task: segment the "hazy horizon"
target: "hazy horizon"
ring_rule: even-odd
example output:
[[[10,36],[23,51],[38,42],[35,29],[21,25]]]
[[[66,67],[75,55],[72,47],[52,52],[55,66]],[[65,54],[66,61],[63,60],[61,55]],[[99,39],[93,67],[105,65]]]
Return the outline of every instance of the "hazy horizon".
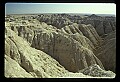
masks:
[[[43,13],[75,13],[86,14],[84,13],[89,14],[109,14],[116,15],[116,4],[112,3],[6,3],[5,6],[5,14],[28,14]]]

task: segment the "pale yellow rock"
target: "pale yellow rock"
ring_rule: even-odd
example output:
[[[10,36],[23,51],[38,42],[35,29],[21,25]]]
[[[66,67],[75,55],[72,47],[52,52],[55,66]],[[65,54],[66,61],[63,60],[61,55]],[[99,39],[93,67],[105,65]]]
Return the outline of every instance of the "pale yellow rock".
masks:
[[[14,19],[13,21],[5,23],[5,54],[6,54],[5,58],[7,57],[14,61],[16,63],[10,66],[9,66],[12,63],[6,61],[6,58],[5,61],[5,65],[9,63],[9,64],[5,71],[6,78],[7,77],[23,77],[23,78],[28,76],[29,79],[29,77],[40,78],[50,78],[54,77],[56,78],[65,76],[66,77],[93,77],[91,76],[85,75],[81,73],[71,73],[74,72],[79,72],[79,70],[86,68],[94,64],[98,64],[103,70],[104,68],[101,62],[93,52],[95,48],[101,41],[101,39],[92,25],[79,24],[75,23],[68,25],[67,24],[68,22],[60,20],[64,23],[62,26],[60,22],[59,24],[61,27],[65,25],[67,25],[59,30],[58,28],[51,25],[47,25],[46,23],[42,22],[40,22],[36,19],[31,19],[31,16],[27,15],[15,15],[17,16],[12,15],[12,19]],[[25,76],[20,73],[18,76],[19,70],[21,70],[25,72]],[[12,67],[13,65],[13,69],[17,69],[18,71],[14,73]],[[105,45],[111,44],[112,40]],[[12,71],[11,71],[7,69],[10,68]],[[108,39],[105,39],[106,43]],[[55,21],[58,22],[60,21]],[[111,37],[106,37],[109,38]],[[73,71],[71,72],[68,71]]]
[[[13,53],[9,53],[15,56],[14,58],[12,57],[16,63],[20,63],[17,65],[20,65],[25,71],[26,69],[26,72],[31,74],[32,72],[32,75],[36,77],[36,76],[39,77],[43,78],[54,77],[61,76],[61,73],[62,75],[65,71],[66,72],[65,68],[60,65],[58,64],[60,63],[56,63],[58,62],[45,53],[39,50],[37,50],[31,47],[30,46],[24,39],[16,35],[16,33],[15,33],[11,30],[6,28],[8,33],[12,32],[10,33],[12,34],[8,36],[10,37],[7,37],[5,41],[6,41],[8,38],[10,42],[11,41],[14,45],[9,44],[10,46],[15,47],[13,46],[17,47],[17,50],[18,52],[14,51],[14,49],[12,48],[10,48],[11,51],[11,49],[13,50]],[[6,74],[8,74],[7,78],[8,77],[12,77],[11,76],[9,76],[9,72]],[[20,55],[20,58],[17,58],[18,55]],[[17,61],[18,59],[22,62]],[[15,76],[13,74],[12,78],[13,77]],[[7,52],[6,50],[6,54],[8,54]],[[7,32],[6,35],[8,35]],[[5,45],[7,46],[6,43]],[[6,70],[5,73],[7,72]],[[16,52],[16,54],[14,53]],[[8,69],[7,67],[6,69]],[[37,73],[36,71],[37,69]],[[18,68],[19,70],[19,67]],[[14,74],[14,71],[13,73]],[[17,75],[16,76],[17,78]]]
[[[6,78],[33,78],[33,76],[25,71],[17,62],[9,57],[10,56],[5,55],[5,70],[4,74]]]

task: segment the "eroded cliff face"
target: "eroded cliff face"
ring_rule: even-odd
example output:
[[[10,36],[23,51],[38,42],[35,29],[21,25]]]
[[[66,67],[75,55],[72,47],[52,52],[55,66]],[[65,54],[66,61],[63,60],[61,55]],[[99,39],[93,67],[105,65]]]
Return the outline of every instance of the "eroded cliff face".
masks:
[[[109,33],[104,39],[103,43],[99,46],[95,53],[96,53],[96,56],[102,61],[103,65],[106,69],[107,70],[111,70],[115,72],[116,68],[116,31],[112,31],[114,32]]]
[[[45,14],[47,15],[40,14],[42,15],[38,15],[36,18],[41,22],[44,22],[51,25],[55,26],[60,29],[60,28],[64,28],[62,27],[70,25],[74,23],[81,24],[90,24],[95,28],[97,32],[100,36],[111,32],[115,30],[116,30],[116,19],[115,17],[111,17],[107,16],[106,17],[98,16],[94,14],[93,14],[89,16],[82,16],[84,17],[77,15],[79,16],[73,15],[73,16],[66,14],[57,14],[49,15]]]
[[[65,72],[66,72],[64,67],[59,64],[58,62],[42,51],[41,50],[37,50],[34,48],[30,47],[30,45],[23,39],[15,34],[12,30],[8,29],[7,29],[5,41],[5,67],[6,71],[5,73],[6,77],[18,77],[16,76],[18,75],[20,71],[21,73],[20,73],[19,77],[27,77],[28,74],[28,77],[39,77],[43,78],[48,77],[55,77],[59,76]],[[10,66],[11,70],[8,70]],[[13,70],[18,68],[18,72],[17,70]],[[14,67],[14,63],[15,63],[15,66],[16,67]],[[22,72],[26,72],[25,74],[23,73]],[[12,63],[13,61],[13,64],[10,63]],[[11,71],[15,71],[14,72],[13,72]],[[18,66],[17,68],[16,65],[17,66]],[[13,69],[12,68],[13,66]],[[13,76],[12,75],[13,73]]]
[[[100,53],[99,49],[95,47],[101,45],[104,43],[102,38],[98,35],[95,29],[92,25],[88,24],[89,25],[74,23],[58,29],[57,27],[50,25],[45,24],[47,23],[41,22],[34,18],[35,17],[31,18],[23,19],[22,16],[11,16],[14,21],[9,20],[5,22],[5,72],[5,76],[8,77],[28,77],[39,77],[43,78],[48,77],[61,77],[66,76],[64,77],[74,76],[74,75],[79,77],[79,76],[83,77],[87,75],[72,73],[70,72],[79,72],[79,71],[95,64],[99,65],[102,70],[109,68],[111,66],[105,66],[107,65],[102,63],[107,61],[101,58],[104,57],[102,54],[98,56],[99,55],[95,55]],[[18,67],[19,68],[18,72],[17,70],[12,74],[13,70],[9,71],[7,70],[9,67],[15,69],[14,65]],[[18,76],[19,71],[25,72],[25,74],[21,72],[19,76]],[[13,62],[14,64],[10,65],[11,63],[8,62]],[[106,43],[107,38],[104,40]],[[116,74],[112,73],[114,77],[114,75]],[[103,62],[100,60],[104,60]],[[87,76],[91,77],[91,75]],[[111,67],[113,67],[112,64]],[[106,75],[106,76],[110,77],[107,75]],[[18,21],[19,18],[19,23]],[[112,63],[114,62],[113,60]]]
[[[103,17],[99,16],[92,14],[94,15],[88,16],[88,17],[84,19],[82,23],[87,24],[91,24],[96,30],[99,35],[102,35],[107,34],[115,30],[116,30],[116,18],[114,17]]]
[[[70,33],[66,34],[60,30],[54,29],[50,26],[44,23],[40,23],[42,24],[38,24],[38,27],[34,28],[35,27],[31,28],[28,26],[27,27],[24,25],[18,27],[16,26],[13,27],[17,27],[18,31],[17,30],[18,36],[20,36],[30,43],[31,47],[35,48],[39,50],[41,50],[48,54],[60,62],[60,64],[64,66],[67,70],[74,72],[76,72],[84,68],[96,63],[100,65],[100,67],[104,69],[100,60],[98,59],[96,59],[96,57],[92,51],[93,49],[94,51],[94,46],[98,45],[98,44],[101,39],[91,25],[83,25],[85,24],[80,25],[74,24],[68,27],[67,30],[70,27]],[[70,34],[74,34],[76,36],[75,37],[72,35]],[[78,32],[77,31],[77,30],[81,31],[80,33]],[[77,34],[74,33],[79,33]],[[83,40],[84,37],[84,42]],[[66,28],[62,28],[64,29]]]

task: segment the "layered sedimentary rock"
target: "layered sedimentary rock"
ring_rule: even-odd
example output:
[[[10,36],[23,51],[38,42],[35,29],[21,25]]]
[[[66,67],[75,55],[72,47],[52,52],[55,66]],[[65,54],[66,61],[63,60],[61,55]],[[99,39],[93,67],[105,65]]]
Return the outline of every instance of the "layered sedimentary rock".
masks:
[[[65,73],[66,72],[65,68],[61,66],[58,62],[45,53],[40,50],[36,50],[35,48],[30,47],[30,46],[25,40],[18,36],[12,31],[10,29],[6,29],[5,47],[5,76],[8,77],[39,77],[43,78],[52,77],[58,77]]]
[[[83,36],[84,36],[90,40],[94,45],[98,45],[100,43],[101,39],[99,35],[97,33],[95,29],[92,25],[88,24],[88,25],[83,24],[79,24],[73,23],[73,24],[62,28],[62,29],[63,32],[67,32],[69,34],[73,34],[78,33]]]
[[[61,77],[65,75],[70,76],[74,75],[74,73],[67,72],[69,71],[74,72],[78,72],[83,69],[95,64],[99,64],[100,68],[104,69],[110,68],[112,71],[111,67],[113,67],[112,65],[110,66],[104,66],[107,64],[101,64],[106,62],[107,61],[101,57],[106,57],[106,56],[102,54],[98,55],[95,55],[101,53],[101,52],[103,48],[104,50],[106,46],[104,47],[102,46],[104,44],[106,44],[108,47],[106,51],[110,48],[106,43],[107,42],[109,41],[110,37],[112,37],[114,33],[106,37],[104,40],[102,45],[101,44],[102,39],[97,33],[94,27],[90,24],[87,25],[74,23],[70,25],[65,26],[62,28],[55,27],[51,25],[47,25],[47,24],[43,22],[39,22],[33,15],[32,19],[31,17],[26,17],[19,16],[14,18],[14,15],[11,21],[11,19],[6,21],[5,24],[6,29],[5,30],[5,51],[6,77],[10,77],[12,76],[11,72],[7,71],[8,67],[10,67],[10,63],[7,62],[14,62],[17,67],[20,68],[13,76],[14,77],[18,76],[19,71],[27,72],[19,75],[21,76],[19,77],[26,77],[28,74],[28,77]],[[97,49],[97,52],[96,50],[96,46],[99,46],[100,44],[101,46],[101,49]],[[79,77],[81,74],[76,75],[78,74],[75,75]],[[112,41],[111,40],[110,44],[114,42]],[[112,64],[115,61],[111,61]],[[111,57],[109,56],[108,61]],[[13,66],[15,65],[11,65],[11,67]],[[113,49],[115,46],[114,44]]]
[[[73,36],[70,35],[72,34],[65,34],[60,31],[61,32],[56,32],[56,30],[51,31],[46,29],[36,29],[38,30],[34,30],[34,32],[35,36],[34,36],[32,45],[31,46],[37,49],[39,49],[45,52],[53,57],[61,63],[64,67],[70,71],[76,72],[77,71],[84,68],[89,66],[89,65],[97,63],[98,64],[103,68],[102,64],[99,59],[97,59],[93,52],[92,51],[90,51],[94,49],[94,46],[91,41],[84,36],[85,35],[80,35],[79,32],[77,35],[75,34],[77,37],[77,38]],[[96,42],[96,46],[98,41],[99,40],[94,39],[90,39],[94,42]],[[87,36],[89,37],[87,38],[92,38],[92,37]],[[87,61],[91,61],[90,63]],[[96,37],[99,38],[100,40],[100,37]],[[81,40],[85,39],[84,40],[84,41]],[[82,34],[82,32],[80,33]],[[89,50],[90,48],[91,50]],[[89,60],[86,60],[87,59]]]
[[[41,14],[40,15],[39,14],[37,18],[40,22],[44,22],[50,25],[52,25],[58,28],[62,28],[64,26],[68,25],[72,23],[72,22],[67,18],[71,16],[67,14],[55,14],[49,15],[45,14],[47,15],[43,14],[45,15]]]
[[[116,25],[116,21],[115,17],[104,17],[98,16],[94,14],[92,14],[92,15],[85,18],[82,22],[84,24],[90,24],[95,28],[99,35],[101,35],[109,33],[115,30],[116,28],[115,29]]]
[[[110,33],[105,37],[103,42],[100,46],[96,51],[96,56],[101,60],[103,64],[106,69],[107,70],[111,70],[115,72],[116,68],[116,31],[114,31]]]
[[[31,45],[27,43],[29,42],[27,42],[22,38],[18,36],[17,36],[15,32],[7,28],[6,29],[5,46],[5,77],[10,78],[50,78],[54,77],[58,78],[63,77],[61,78],[66,77],[71,77],[75,78],[84,77],[92,78],[92,74],[91,77],[88,73],[88,75],[85,75],[81,73],[75,73],[69,72],[55,60],[51,57],[45,53],[40,50],[36,50],[36,49],[29,46]],[[106,75],[106,77],[109,77],[109,75]],[[111,71],[111,75],[113,74]]]
[[[83,24],[91,24],[94,28],[95,26],[95,28],[99,35],[101,35],[112,32],[113,31],[117,28],[115,28],[116,26],[116,18],[114,17],[105,16],[101,17],[103,16],[98,16],[94,14],[93,14],[89,16],[84,16],[82,17],[78,15],[73,15],[73,16],[66,14],[57,14],[51,15],[47,14],[45,15],[42,14],[38,15],[37,19],[42,22],[44,22],[48,24],[50,24],[57,27],[57,28],[61,28],[65,26],[70,25],[74,23]]]
[[[80,42],[83,37],[84,37],[86,36],[84,36],[80,38],[79,36],[79,41],[77,41],[71,37],[72,36],[68,34],[67,36],[65,33],[65,35],[60,31],[61,32],[56,32],[56,30],[51,28],[50,30],[50,27],[48,25],[45,24],[40,26],[42,26],[42,29],[41,27],[34,29],[30,31],[28,31],[28,33],[32,32],[33,30],[34,37],[29,41],[28,41],[29,43],[32,42],[30,45],[31,45],[31,47],[41,50],[50,55],[60,62],[60,64],[64,66],[64,67],[70,71],[76,72],[79,71],[79,70],[89,66],[96,63],[100,65],[103,68],[101,61],[98,59],[97,58],[92,51],[87,48],[93,49],[95,47],[92,44],[92,42],[88,43],[87,42],[89,41],[87,41],[85,37],[84,39],[87,44],[82,44],[81,46]],[[28,28],[24,26],[18,28],[21,29],[25,29],[23,30],[20,31],[18,30],[18,35],[22,37],[26,39],[30,37],[29,36],[25,37],[24,37],[27,32],[27,31],[24,30],[27,29],[29,29],[29,26]],[[49,29],[46,27],[47,26],[49,27]],[[22,34],[20,35],[19,34],[20,32]],[[88,48],[86,47],[87,45],[88,47]],[[81,42],[83,43],[83,41]],[[21,36],[22,35],[24,36]]]

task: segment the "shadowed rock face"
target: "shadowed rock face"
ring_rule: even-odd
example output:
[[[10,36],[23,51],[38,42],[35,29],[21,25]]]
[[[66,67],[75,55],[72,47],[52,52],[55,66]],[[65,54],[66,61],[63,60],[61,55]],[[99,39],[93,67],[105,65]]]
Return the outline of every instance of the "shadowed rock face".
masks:
[[[60,77],[64,76],[65,73],[70,73],[67,71],[75,72],[79,72],[79,70],[81,70],[90,66],[96,64],[100,66],[100,68],[105,69],[111,68],[114,66],[106,66],[105,62],[107,62],[101,59],[106,57],[101,54],[102,55],[98,55],[102,49],[103,46],[99,49],[96,50],[96,46],[97,46],[101,45],[102,39],[97,33],[94,27],[90,24],[87,25],[74,23],[70,25],[67,25],[62,28],[56,29],[58,28],[51,25],[48,25],[43,22],[39,22],[33,15],[33,18],[30,17],[26,18],[20,16],[16,17],[12,16],[14,20],[10,22],[6,21],[5,24],[6,28],[5,29],[5,58],[9,60],[11,60],[7,62],[12,62],[12,60],[22,72],[26,71],[27,73],[20,74],[20,77],[26,77],[28,74],[28,77]],[[109,36],[110,36],[114,35],[112,34],[105,38],[102,44],[106,44],[108,46],[106,43],[110,38]],[[18,75],[19,71],[14,73],[16,74],[12,77],[16,77]],[[11,63],[6,63],[6,70],[8,69],[7,64],[10,64],[8,65],[9,67]],[[12,76],[11,71],[10,73],[9,71],[5,73],[9,73],[8,76]],[[19,18],[20,22],[17,22]],[[115,61],[111,61],[112,64]],[[111,40],[110,45],[112,41]],[[115,46],[116,45],[112,46],[115,47]],[[101,60],[103,61],[102,63]],[[49,70],[52,69],[54,70]]]
[[[106,69],[107,70],[111,70],[115,72],[116,66],[116,31],[114,31],[110,33],[104,38],[104,41],[101,45],[96,51],[96,56],[102,61],[103,65]]]
[[[86,24],[90,24],[94,26],[99,35],[101,35],[109,33],[115,30],[116,28],[115,29],[116,25],[115,26],[116,22],[115,21],[103,20],[86,20],[82,23]]]

